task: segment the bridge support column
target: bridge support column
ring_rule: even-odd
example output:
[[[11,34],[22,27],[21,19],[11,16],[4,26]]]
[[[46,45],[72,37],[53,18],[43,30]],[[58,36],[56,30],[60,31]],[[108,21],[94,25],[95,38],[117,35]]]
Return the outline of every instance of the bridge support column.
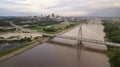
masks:
[[[78,42],[78,46],[81,46],[83,44],[81,40],[79,41]]]
[[[81,41],[82,37],[82,23],[80,23],[80,26],[78,32],[78,46],[81,46],[82,44],[82,39]]]

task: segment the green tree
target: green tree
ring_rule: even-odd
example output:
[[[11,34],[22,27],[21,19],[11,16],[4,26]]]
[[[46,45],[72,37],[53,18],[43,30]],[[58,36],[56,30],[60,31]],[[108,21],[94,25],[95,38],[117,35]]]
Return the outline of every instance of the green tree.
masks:
[[[114,42],[120,43],[120,35],[115,35],[117,36],[113,36],[109,39],[112,40]]]
[[[114,56],[111,60],[110,58],[110,62],[115,66],[113,67],[120,67],[120,52],[117,52],[117,54],[116,52]]]

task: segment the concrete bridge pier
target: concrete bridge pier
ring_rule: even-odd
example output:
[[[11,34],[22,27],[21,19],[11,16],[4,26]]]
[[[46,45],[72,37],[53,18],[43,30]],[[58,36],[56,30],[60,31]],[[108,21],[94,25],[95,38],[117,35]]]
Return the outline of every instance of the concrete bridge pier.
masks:
[[[107,45],[107,49],[110,50],[120,50],[120,47],[110,46]]]
[[[77,43],[77,46],[79,46],[83,45],[82,41],[80,39]]]

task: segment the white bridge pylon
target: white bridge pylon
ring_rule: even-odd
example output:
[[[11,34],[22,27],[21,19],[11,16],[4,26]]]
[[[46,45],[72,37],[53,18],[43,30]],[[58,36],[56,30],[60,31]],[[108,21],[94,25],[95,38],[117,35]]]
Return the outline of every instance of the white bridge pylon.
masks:
[[[80,26],[78,32],[78,38],[77,43],[78,41],[78,46],[82,44],[82,39],[81,41],[82,37],[82,23],[80,23]]]

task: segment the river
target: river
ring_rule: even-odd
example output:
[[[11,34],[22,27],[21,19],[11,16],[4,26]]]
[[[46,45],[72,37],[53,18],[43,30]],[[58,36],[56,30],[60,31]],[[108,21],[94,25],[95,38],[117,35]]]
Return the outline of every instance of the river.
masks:
[[[0,62],[0,67],[110,67],[108,60],[108,57],[103,53],[98,52],[89,50],[86,50],[82,48],[78,49],[77,47],[67,46],[64,45],[59,43],[60,44],[56,43],[42,43],[44,44],[40,44],[40,45],[33,48],[23,53],[9,59],[8,60],[1,63]],[[104,27],[101,25],[83,25],[83,36],[87,38],[91,38],[96,39],[96,38],[100,40],[103,40],[104,35],[103,31],[102,31]],[[106,47],[102,45],[86,43],[83,44],[87,47],[89,47],[97,49],[106,50]],[[53,40],[57,42],[62,42],[72,44],[70,45],[75,45],[76,43],[76,41],[63,39],[59,38],[54,38]],[[74,29],[62,35],[73,36],[77,36],[78,27]]]

